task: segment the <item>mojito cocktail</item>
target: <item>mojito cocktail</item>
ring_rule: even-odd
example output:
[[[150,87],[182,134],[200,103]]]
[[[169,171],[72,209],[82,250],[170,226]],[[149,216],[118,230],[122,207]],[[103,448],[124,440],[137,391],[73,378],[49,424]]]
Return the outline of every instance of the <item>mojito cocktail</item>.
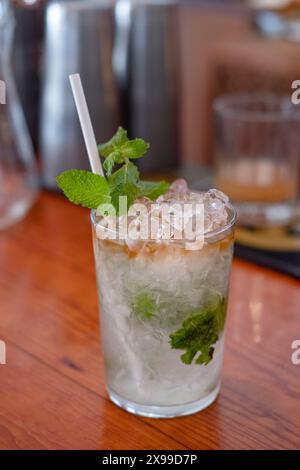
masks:
[[[154,240],[110,240],[102,239],[103,230],[102,217],[92,216],[94,247],[101,313],[101,331],[108,393],[114,402],[129,411],[146,416],[167,417],[189,414],[204,408],[214,401],[219,391],[223,354],[228,285],[232,257],[234,212],[224,194],[214,190],[204,193],[191,192],[187,188],[182,192],[176,191],[176,183],[174,192],[172,187],[154,206],[149,204],[149,211],[158,211],[160,204],[165,203],[171,208],[191,201],[204,203],[204,242],[201,246],[186,244],[184,240],[176,240],[171,236],[169,240],[162,240],[161,231]]]
[[[125,130],[120,127],[109,141],[99,146],[100,155],[103,159],[103,170],[96,156],[93,160],[94,173],[81,170],[70,170],[58,175],[57,183],[71,202],[92,209],[92,223],[95,259],[101,316],[101,331],[108,393],[112,401],[130,412],[151,417],[169,417],[190,414],[205,408],[215,400],[220,388],[229,279],[232,258],[235,212],[224,193],[213,189],[203,193],[190,190],[184,180],[178,180],[171,185],[165,181],[155,182],[141,180],[135,161],[147,152],[149,145],[142,138],[129,139]]]

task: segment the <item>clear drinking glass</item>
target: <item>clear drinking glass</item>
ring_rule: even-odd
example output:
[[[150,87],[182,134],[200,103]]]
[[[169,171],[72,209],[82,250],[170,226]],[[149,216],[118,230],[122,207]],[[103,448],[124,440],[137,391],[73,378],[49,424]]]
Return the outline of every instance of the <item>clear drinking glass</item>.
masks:
[[[238,221],[242,224],[252,226],[270,226],[286,224],[293,218],[294,206],[298,191],[298,181],[300,117],[300,111],[293,106],[289,97],[268,93],[245,93],[241,94],[230,94],[217,98],[214,103],[214,109],[216,118],[215,151],[215,187],[227,193],[238,209]]]
[[[108,395],[114,403],[132,413],[150,417],[171,417],[191,414],[201,410],[211,404],[217,396],[220,388],[224,341],[224,325],[227,303],[229,277],[231,268],[235,214],[231,205],[226,203],[227,223],[222,228],[205,233],[203,248],[191,251],[173,242],[158,244],[148,240],[142,249],[132,251],[128,245],[117,240],[104,240],[99,237],[99,219],[93,210],[91,217],[92,221],[95,261],[101,316],[101,333]],[[196,363],[197,356],[190,365],[181,360],[182,354],[189,361],[183,350],[172,349],[169,335],[181,335],[180,330],[192,328],[192,335],[201,334],[202,339],[211,334],[211,321],[219,323],[220,335],[211,338],[215,349],[206,351],[213,358],[206,364]],[[196,330],[191,322],[196,322]]]
[[[0,0],[0,146],[1,150],[0,157],[0,228],[3,228],[15,222],[24,216],[33,203],[37,193],[37,175],[32,146],[21,107],[16,90],[10,62],[10,54],[14,25],[14,20],[10,8],[9,1],[5,0]]]

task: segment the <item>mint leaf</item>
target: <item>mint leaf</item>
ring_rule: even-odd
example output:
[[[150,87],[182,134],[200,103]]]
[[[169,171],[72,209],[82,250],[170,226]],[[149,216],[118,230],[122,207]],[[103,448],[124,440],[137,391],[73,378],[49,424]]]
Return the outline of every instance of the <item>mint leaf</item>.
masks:
[[[166,193],[169,187],[169,183],[165,182],[166,181],[154,182],[144,181],[140,181],[139,183],[139,187],[141,192],[141,196],[145,196],[154,201],[160,196]]]
[[[137,167],[133,163],[129,162],[125,164],[118,170],[111,175],[108,181],[110,190],[111,200],[112,203],[116,209],[116,210],[119,215],[119,196],[127,196],[127,210],[133,204],[135,200],[140,194],[140,190],[138,186],[139,174]]]
[[[218,294],[218,301],[216,297],[216,301],[215,312],[219,332],[223,331],[225,326],[226,315],[227,307],[227,303],[225,297],[220,294]]]
[[[112,173],[113,167],[117,164],[122,162],[122,156],[119,150],[114,150],[104,161],[103,166],[106,172],[107,177],[110,177]]]
[[[218,294],[215,301],[209,306],[194,312],[184,320],[180,329],[170,335],[170,342],[172,349],[187,350],[181,357],[182,362],[188,365],[192,363],[196,355],[200,352],[196,360],[196,364],[202,364],[206,365],[212,360],[214,351],[213,345],[217,342],[219,335],[224,328],[226,312],[226,302],[223,296]]]
[[[189,365],[191,364],[194,358],[197,353],[197,350],[195,349],[190,348],[181,356],[181,360],[184,364]]]
[[[127,133],[126,129],[125,131],[122,127],[119,127],[115,135],[107,142],[99,145],[98,149],[101,155],[106,158],[107,157],[115,150],[119,147],[121,146],[128,141]]]
[[[157,306],[155,298],[153,294],[148,292],[141,292],[136,295],[132,304],[131,307],[134,314],[143,319],[149,319],[156,315],[157,310]]]
[[[201,353],[196,360],[196,364],[202,365],[206,365],[212,360],[214,352],[214,349],[215,348],[207,346],[209,347],[204,347],[202,348]]]
[[[107,143],[101,144],[98,147],[99,152],[105,159],[104,164],[104,168],[108,177],[110,177],[112,173],[113,167],[117,164],[127,163],[131,159],[136,159],[142,157],[147,151],[150,145],[140,138],[129,140],[127,136],[127,132],[121,127],[119,127],[116,133]]]
[[[149,144],[142,139],[140,138],[135,138],[137,139],[129,140],[120,147],[120,152],[121,152],[124,159],[136,159],[141,157],[146,153],[149,148]]]
[[[168,190],[168,184],[163,181],[157,183],[145,182],[140,182],[138,168],[130,161],[144,156],[150,145],[140,138],[129,140],[127,135],[127,131],[120,126],[115,135],[107,142],[98,146],[99,152],[105,159],[103,165],[108,181],[104,177],[80,170],[73,170],[66,172],[57,177],[57,184],[62,189],[69,200],[75,203],[91,208],[96,208],[100,205],[104,204],[108,205],[111,204],[115,208],[118,215],[120,216],[119,197],[127,197],[127,210],[133,204],[136,198],[142,195],[154,200]],[[115,165],[122,165],[117,171],[113,172]],[[103,215],[107,214],[107,209],[104,209]]]
[[[66,171],[57,176],[56,180],[59,187],[70,201],[88,208],[95,209],[102,204],[109,204],[111,201],[109,193],[109,187],[108,183],[104,177],[88,171],[74,169],[72,170]]]

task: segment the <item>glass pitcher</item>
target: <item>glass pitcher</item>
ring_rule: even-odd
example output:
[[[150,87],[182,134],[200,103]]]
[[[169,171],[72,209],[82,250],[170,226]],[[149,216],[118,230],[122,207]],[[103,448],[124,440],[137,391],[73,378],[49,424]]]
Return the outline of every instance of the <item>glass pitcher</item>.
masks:
[[[9,0],[0,0],[0,229],[6,227],[19,220],[24,216],[32,205],[37,195],[37,171],[33,153],[32,145],[16,90],[10,62],[10,56],[14,25],[14,20],[10,6]]]

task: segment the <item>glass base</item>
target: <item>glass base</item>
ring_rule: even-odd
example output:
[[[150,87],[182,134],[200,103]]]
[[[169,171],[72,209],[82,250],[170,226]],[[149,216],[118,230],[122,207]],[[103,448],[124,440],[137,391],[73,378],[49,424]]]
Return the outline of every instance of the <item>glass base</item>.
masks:
[[[4,199],[0,205],[0,230],[5,229],[18,222],[23,219],[34,203],[38,193],[32,190],[32,194],[23,194],[22,198],[16,198],[15,200],[9,199]]]
[[[213,391],[208,395],[200,400],[181,405],[163,406],[143,405],[135,403],[121,397],[113,391],[107,386],[107,391],[110,398],[113,403],[127,411],[136,415],[151,418],[169,418],[190,415],[198,412],[210,406],[216,399],[220,390],[220,382]]]

